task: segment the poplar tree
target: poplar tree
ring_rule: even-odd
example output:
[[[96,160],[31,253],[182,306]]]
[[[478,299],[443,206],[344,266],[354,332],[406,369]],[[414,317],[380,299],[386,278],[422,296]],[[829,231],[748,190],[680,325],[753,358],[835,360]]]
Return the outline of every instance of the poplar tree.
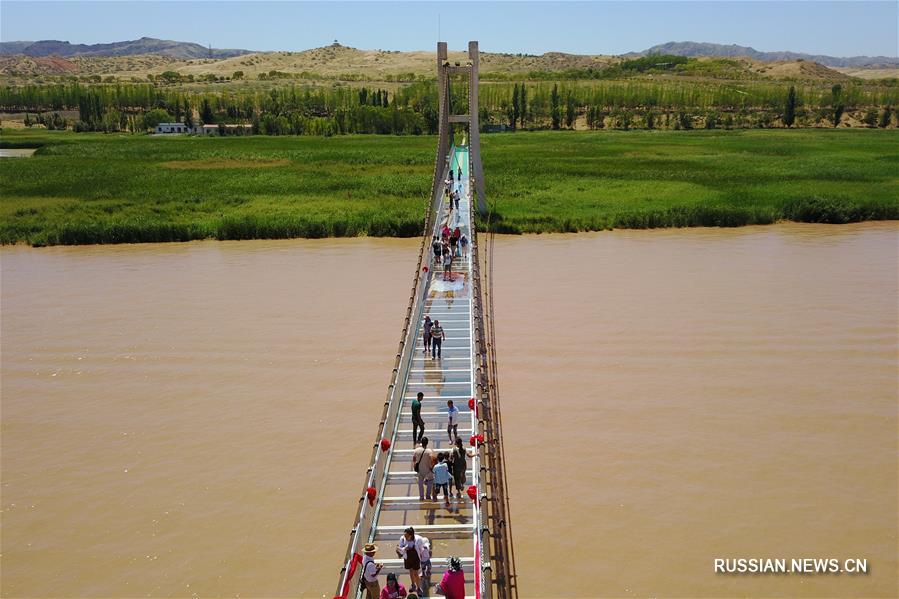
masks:
[[[210,104],[208,98],[203,98],[201,106],[200,119],[202,124],[212,124],[214,121],[214,115]]]
[[[576,118],[576,107],[574,98],[570,90],[567,95],[566,102],[566,126],[572,130],[574,122]]]
[[[509,120],[511,128],[515,128],[517,122],[520,115],[520,110],[519,85],[516,83],[513,90],[512,97],[511,108],[511,112]]]
[[[839,125],[844,109],[844,105],[842,99],[842,88],[840,84],[835,84],[832,88],[832,101],[833,115],[832,120],[834,128]]]
[[[520,119],[521,127],[524,128],[526,119],[527,109],[527,94],[526,87],[523,82],[520,88]]]
[[[795,111],[797,102],[795,88],[794,86],[790,86],[785,104],[783,122],[789,128],[795,123]]]
[[[551,126],[553,130],[558,130],[561,122],[559,100],[558,85],[554,84],[551,94]]]

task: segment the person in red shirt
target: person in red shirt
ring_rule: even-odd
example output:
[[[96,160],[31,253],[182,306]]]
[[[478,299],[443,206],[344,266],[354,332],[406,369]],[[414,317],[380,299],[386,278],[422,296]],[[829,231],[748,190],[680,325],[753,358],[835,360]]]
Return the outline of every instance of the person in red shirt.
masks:
[[[465,599],[465,578],[462,569],[461,560],[457,557],[450,557],[448,561],[449,567],[438,586],[438,591],[448,599]]]
[[[381,591],[379,599],[401,599],[407,597],[407,592],[404,586],[398,582],[396,574],[391,572],[387,574],[386,585]]]

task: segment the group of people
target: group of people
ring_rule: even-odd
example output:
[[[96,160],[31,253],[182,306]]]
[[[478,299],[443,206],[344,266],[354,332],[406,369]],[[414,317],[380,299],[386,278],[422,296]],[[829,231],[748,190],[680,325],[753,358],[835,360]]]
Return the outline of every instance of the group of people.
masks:
[[[444,199],[448,201],[448,211],[451,212],[454,207],[458,210],[461,197],[461,192],[463,188],[461,180],[461,168],[459,172],[459,183],[458,190],[455,186],[452,169],[450,169],[448,178],[444,181]]]
[[[426,315],[423,325],[423,338],[424,348],[423,353],[432,358],[441,358],[442,346],[442,342],[446,337],[445,330],[440,325],[439,320],[431,320],[429,315]]]
[[[432,241],[432,258],[435,265],[442,265],[444,271],[443,280],[454,280],[452,272],[452,262],[455,257],[465,257],[468,244],[468,240],[459,227],[451,230],[447,224],[444,224],[440,237],[434,235]]]
[[[426,596],[430,588],[430,577],[432,572],[430,540],[416,533],[412,526],[406,528],[395,549],[397,556],[403,559],[403,568],[409,571],[411,585],[408,591],[399,581],[395,573],[391,572],[387,574],[385,588],[380,588],[379,575],[384,566],[374,561],[378,549],[377,545],[368,542],[363,549],[364,557],[362,562],[361,581],[367,592],[368,599],[411,599]],[[448,567],[441,580],[436,586],[436,591],[449,599],[465,599],[465,581],[461,560],[457,557],[450,557],[447,561]]]
[[[416,472],[420,501],[438,501],[442,490],[445,504],[449,508],[453,487],[455,487],[456,499],[461,499],[467,479],[467,459],[473,456],[472,450],[465,448],[461,439],[456,435],[452,441],[452,451],[437,451],[428,447],[430,438],[423,436],[425,426],[420,414],[421,396],[413,401],[413,437],[417,437],[413,441],[416,446],[412,456],[412,469]],[[452,438],[458,427],[456,420],[458,409],[451,405],[447,408],[449,413],[448,435]]]
[[[462,170],[460,165],[458,172],[459,185],[457,190],[455,186],[453,170],[449,168],[449,175],[445,182],[444,197],[448,204],[447,217],[439,236],[434,235],[432,241],[432,258],[434,265],[443,266],[443,280],[454,280],[452,272],[452,260],[457,257],[464,257],[469,241],[458,226],[451,230],[450,226],[452,211],[454,206],[458,211],[461,195],[464,191],[462,184]]]
[[[458,210],[460,205],[461,195],[460,190],[456,189],[452,189],[451,181],[445,189],[444,194],[444,198],[447,202],[448,212],[452,212],[454,208]]]

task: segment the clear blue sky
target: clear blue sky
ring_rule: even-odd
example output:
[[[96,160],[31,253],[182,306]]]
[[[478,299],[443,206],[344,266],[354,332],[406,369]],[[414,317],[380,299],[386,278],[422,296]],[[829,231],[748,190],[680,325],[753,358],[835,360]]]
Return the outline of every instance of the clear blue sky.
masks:
[[[862,55],[897,56],[899,41],[899,1],[791,2],[740,1],[572,2],[290,2],[249,1],[57,2],[0,0],[0,37],[1,41],[56,39],[79,43],[99,43],[149,37],[195,42],[219,48],[242,48],[254,50],[301,50],[325,45],[337,38],[342,44],[365,49],[432,50],[437,39],[439,14],[442,37],[454,49],[466,49],[468,39],[479,39],[482,51],[540,53],[552,51],[592,54],[616,54],[641,50],[666,41],[700,41],[746,45],[765,51],[787,50],[839,56]]]

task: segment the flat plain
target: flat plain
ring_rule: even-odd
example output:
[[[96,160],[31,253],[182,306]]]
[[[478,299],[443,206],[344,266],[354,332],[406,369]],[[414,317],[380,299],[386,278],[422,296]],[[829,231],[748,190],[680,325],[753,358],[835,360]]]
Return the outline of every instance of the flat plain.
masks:
[[[224,239],[418,235],[430,184],[436,139],[430,136],[244,137],[207,138],[88,134],[34,130],[4,130],[0,146],[39,148],[32,158],[0,159],[0,240],[5,244],[23,242],[35,245],[174,241],[209,238]],[[481,139],[488,200],[494,211],[481,225],[505,233],[575,232],[621,228],[766,224],[784,220],[837,223],[899,218],[899,155],[896,151],[896,132],[889,130],[779,130],[527,132],[487,135]]]

